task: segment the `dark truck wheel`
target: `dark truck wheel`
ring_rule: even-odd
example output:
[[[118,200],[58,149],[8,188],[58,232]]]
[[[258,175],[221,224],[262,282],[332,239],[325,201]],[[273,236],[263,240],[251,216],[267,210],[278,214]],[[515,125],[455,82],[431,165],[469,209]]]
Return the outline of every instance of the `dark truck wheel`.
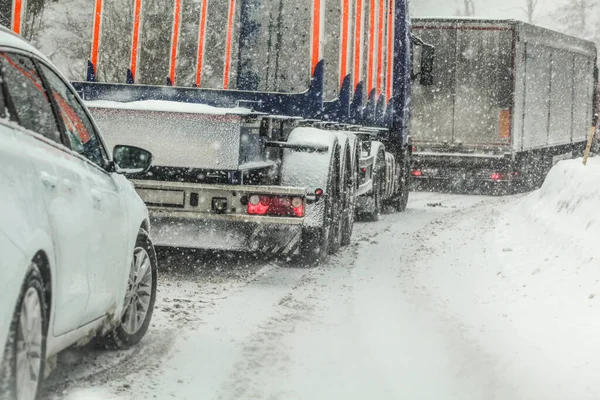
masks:
[[[350,245],[353,232],[354,224],[356,217],[356,207],[359,173],[360,175],[358,162],[360,158],[360,151],[357,145],[353,150],[350,145],[346,158],[345,199],[345,203],[343,211],[344,225],[342,233],[342,246]]]
[[[399,174],[399,184],[400,186],[398,192],[394,194],[390,202],[390,204],[396,212],[403,212],[406,210],[409,198],[410,186],[410,176],[411,178],[410,168],[411,164],[410,153],[408,150],[404,150],[402,162]]]
[[[333,168],[330,175],[330,187],[334,189],[331,192],[331,234],[329,252],[333,254],[337,253],[341,247],[344,225],[344,221],[343,214],[345,190],[342,186],[342,178],[346,173],[344,167],[342,173],[340,163],[341,158],[338,151],[334,157]]]
[[[344,189],[343,197],[344,199],[342,213],[342,217],[343,221],[341,237],[341,245],[346,246],[350,244],[354,226],[356,202],[355,198],[356,194],[355,181],[352,176],[352,171],[347,167],[343,185]]]
[[[323,226],[319,228],[304,228],[302,236],[302,242],[300,248],[300,261],[307,265],[323,262],[327,259],[329,254],[335,253],[339,250],[341,241],[341,211],[339,205],[340,200],[339,185],[339,151],[336,151],[331,164],[328,176],[327,191],[324,197],[321,201],[325,201],[325,206]]]
[[[382,191],[385,183],[385,153],[381,150],[377,156],[374,167],[373,180],[373,193],[371,194],[372,200],[372,208],[364,213],[364,218],[369,221],[373,222],[378,221],[383,209]]]
[[[152,317],[156,297],[157,277],[157,260],[154,247],[146,231],[140,230],[135,246],[124,303],[124,307],[120,322],[114,329],[98,340],[100,346],[109,349],[124,349],[139,343],[146,333]]]
[[[0,365],[0,400],[33,400],[38,398],[39,387],[44,376],[46,352],[46,338],[48,322],[48,306],[46,302],[44,281],[36,265],[32,265],[21,290],[11,322],[8,339],[4,351],[4,356]]]

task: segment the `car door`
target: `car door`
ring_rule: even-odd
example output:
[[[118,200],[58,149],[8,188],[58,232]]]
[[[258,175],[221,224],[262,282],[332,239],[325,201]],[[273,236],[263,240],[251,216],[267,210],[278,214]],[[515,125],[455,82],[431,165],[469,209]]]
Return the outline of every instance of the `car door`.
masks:
[[[18,125],[16,129],[23,150],[31,161],[38,177],[50,225],[55,253],[56,274],[52,278],[55,282],[53,294],[53,303],[54,325],[51,332],[56,336],[66,333],[80,326],[89,298],[88,275],[86,266],[89,256],[89,233],[93,217],[89,190],[84,179],[86,171],[85,163],[80,162],[64,144],[58,121],[35,64],[28,56],[14,52],[0,52],[0,66],[7,95],[7,102],[10,116]]]
[[[19,139],[20,135],[6,118],[3,95],[0,89],[0,344],[6,343],[9,326],[26,272],[28,266],[37,251],[41,249],[51,253],[52,249],[47,247],[39,237],[50,237],[50,230],[42,194],[42,188],[32,163]]]
[[[118,289],[123,287],[123,271],[128,271],[129,245],[126,240],[129,236],[126,209],[119,187],[112,174],[107,171],[108,159],[106,150],[88,114],[75,92],[48,66],[40,63],[40,67],[49,87],[64,123],[66,134],[72,149],[87,161],[85,179],[92,198],[92,226],[88,235],[90,238],[88,268],[88,277],[90,296],[85,314],[85,321],[91,321],[106,314],[116,302],[118,296],[125,295]]]

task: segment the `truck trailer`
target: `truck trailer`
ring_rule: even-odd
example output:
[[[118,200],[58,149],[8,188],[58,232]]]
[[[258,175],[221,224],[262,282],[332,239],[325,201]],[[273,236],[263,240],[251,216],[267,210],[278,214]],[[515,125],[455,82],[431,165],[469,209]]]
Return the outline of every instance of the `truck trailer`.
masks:
[[[457,191],[483,190],[498,194],[526,190],[540,186],[552,165],[562,159],[582,156],[593,123],[595,90],[597,86],[597,53],[595,45],[591,42],[517,21],[509,20],[441,19],[413,19],[413,31],[424,41],[436,48],[436,62],[433,73],[433,86],[414,85],[412,132],[414,155],[412,171],[415,187],[428,187]]]
[[[356,214],[376,219],[385,207],[403,211],[407,206],[411,163],[410,108],[412,80],[417,77],[426,82],[432,69],[433,49],[413,38],[406,0],[341,1],[334,5],[318,0],[304,2],[277,0],[201,1],[196,81],[182,81],[176,76],[179,0],[175,0],[170,73],[162,86],[135,83],[140,80],[134,59],[126,73],[127,83],[98,82],[99,29],[102,7],[97,8],[93,42],[87,81],[72,83],[94,115],[109,145],[124,144],[143,146],[154,153],[154,166],[145,174],[129,176],[149,208],[155,245],[208,249],[257,251],[301,257],[311,261],[321,260],[350,242]],[[425,47],[422,65],[412,70],[412,47]],[[136,35],[134,31],[131,54],[138,53]],[[215,70],[222,74],[222,81],[215,88]],[[224,39],[205,46],[206,40],[218,36]],[[134,19],[133,30],[140,29],[139,20]]]

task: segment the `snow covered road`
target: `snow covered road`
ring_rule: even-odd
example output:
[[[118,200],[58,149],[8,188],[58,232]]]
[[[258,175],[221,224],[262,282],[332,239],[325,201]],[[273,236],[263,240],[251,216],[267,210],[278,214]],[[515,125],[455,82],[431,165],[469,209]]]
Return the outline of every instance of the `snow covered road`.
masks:
[[[568,239],[531,229],[521,227],[524,197],[489,198],[416,192],[406,213],[384,216],[380,222],[357,225],[354,244],[317,269],[281,268],[276,261],[233,259],[205,270],[186,268],[187,258],[176,262],[182,265],[163,272],[155,325],[141,348],[117,354],[75,349],[60,356],[59,367],[45,385],[50,399],[405,399],[594,399],[600,397],[600,362],[593,356],[600,351],[599,323],[588,318],[597,308],[594,291],[598,291],[598,262],[584,257],[585,249],[560,246]]]

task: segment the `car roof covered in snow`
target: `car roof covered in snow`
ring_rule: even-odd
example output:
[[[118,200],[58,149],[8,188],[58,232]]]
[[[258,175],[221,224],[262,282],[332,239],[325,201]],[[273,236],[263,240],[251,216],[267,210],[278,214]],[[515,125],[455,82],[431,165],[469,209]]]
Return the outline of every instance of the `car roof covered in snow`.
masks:
[[[45,61],[52,64],[43,54],[32,45],[24,39],[10,30],[5,27],[0,26],[0,47],[6,47],[13,48],[28,52]]]

